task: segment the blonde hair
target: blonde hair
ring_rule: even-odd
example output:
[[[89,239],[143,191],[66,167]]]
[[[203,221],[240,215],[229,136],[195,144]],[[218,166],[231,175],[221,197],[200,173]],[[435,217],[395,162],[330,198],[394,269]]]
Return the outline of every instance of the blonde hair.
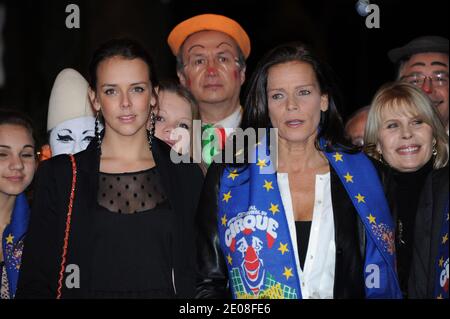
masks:
[[[364,149],[366,153],[377,160],[381,160],[381,156],[377,150],[378,134],[381,127],[383,110],[390,109],[391,111],[420,117],[423,122],[429,125],[432,129],[432,133],[433,137],[436,142],[435,147],[437,154],[434,159],[433,168],[438,169],[446,166],[448,162],[449,152],[448,136],[441,121],[438,113],[427,96],[417,87],[411,84],[403,82],[395,82],[393,83],[388,83],[382,86],[375,95],[372,101],[367,120],[364,139],[365,143]]]
[[[170,81],[164,81],[159,84],[158,91],[158,95],[161,95],[163,92],[172,93],[176,95],[184,100],[189,104],[191,111],[192,121],[200,120],[200,115],[198,102],[189,90],[176,82]],[[196,127],[192,124],[195,122],[191,122],[192,128],[190,136],[190,145],[189,154],[192,158],[193,154],[193,143],[194,139],[199,133],[201,137],[201,132],[197,132]]]

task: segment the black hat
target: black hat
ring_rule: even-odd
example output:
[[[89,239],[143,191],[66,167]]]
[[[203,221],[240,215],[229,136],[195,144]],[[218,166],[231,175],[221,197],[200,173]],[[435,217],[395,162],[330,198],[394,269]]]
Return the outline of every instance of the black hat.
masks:
[[[388,52],[388,56],[391,62],[396,63],[403,58],[419,53],[432,52],[449,53],[449,43],[448,39],[443,37],[437,36],[422,36],[414,39],[405,45],[405,46],[393,49]]]

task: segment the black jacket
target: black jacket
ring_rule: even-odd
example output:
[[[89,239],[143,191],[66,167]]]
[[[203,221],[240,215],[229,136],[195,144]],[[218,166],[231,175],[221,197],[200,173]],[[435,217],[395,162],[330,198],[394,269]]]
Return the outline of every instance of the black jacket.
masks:
[[[334,294],[334,298],[365,298],[364,276],[365,230],[349,197],[336,172],[331,167],[331,185],[335,230],[336,254]],[[218,164],[212,164],[209,169],[205,181],[198,209],[197,220],[198,231],[197,238],[197,261],[198,269],[196,298],[230,298],[231,294],[228,283],[228,270],[220,246],[217,225],[218,196],[220,187],[220,179],[226,166]]]
[[[449,170],[447,165],[446,167],[431,173],[424,186],[419,204],[416,218],[415,239],[413,247],[413,256],[408,288],[409,298],[434,298],[434,290],[436,270],[436,263],[439,244],[442,239],[440,236],[442,224],[443,214],[448,212],[444,212],[445,206],[449,199]]]
[[[55,298],[60,267],[72,176],[71,163],[67,155],[62,155],[43,162],[36,175],[35,192],[29,229],[25,242],[21,270],[16,298]],[[192,297],[194,292],[194,282],[195,265],[193,256],[195,251],[194,236],[194,216],[203,181],[203,175],[197,164],[174,164],[170,159],[170,148],[160,140],[154,138],[153,147],[153,156],[166,194],[177,217],[176,234],[173,251],[174,275],[177,297]],[[75,264],[80,268],[80,288],[67,289],[63,284],[62,298],[84,298],[90,285],[90,279],[92,222],[97,199],[100,157],[94,140],[86,150],[75,155],[77,166],[77,182],[73,209],[67,261],[66,265]]]
[[[408,283],[412,261],[414,236],[414,231],[416,219],[416,214],[419,203],[420,196],[427,177],[433,170],[433,161],[431,160],[421,168],[414,172],[400,172],[391,167],[384,165],[379,166],[379,172],[381,174],[386,196],[390,209],[392,217],[396,227],[395,244],[396,247],[397,269],[400,287],[404,298],[408,298]]]

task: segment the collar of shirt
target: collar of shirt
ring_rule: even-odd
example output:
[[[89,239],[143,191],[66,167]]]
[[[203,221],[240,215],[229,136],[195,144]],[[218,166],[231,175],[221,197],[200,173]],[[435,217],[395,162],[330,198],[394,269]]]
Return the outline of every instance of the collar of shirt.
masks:
[[[288,177],[288,173],[277,173],[277,180],[286,216],[288,223],[292,246],[296,259],[296,264],[301,283],[302,295],[303,299],[333,299],[335,260],[336,253],[334,237],[335,238],[333,209],[332,208],[330,172],[320,175],[316,175],[315,190],[315,198],[312,222],[304,269],[300,268],[299,255],[297,247],[297,240],[293,207]]]
[[[242,117],[243,109],[239,104],[239,108],[234,112],[230,115],[224,119],[214,124],[214,127],[220,127],[225,129],[226,135],[227,137],[240,125]]]

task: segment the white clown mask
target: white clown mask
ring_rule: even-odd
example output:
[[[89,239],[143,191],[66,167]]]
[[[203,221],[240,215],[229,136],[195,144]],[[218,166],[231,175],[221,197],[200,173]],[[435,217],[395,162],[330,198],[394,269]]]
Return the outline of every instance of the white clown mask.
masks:
[[[52,157],[61,154],[75,154],[86,149],[90,142],[95,136],[95,118],[91,116],[84,117],[81,117],[65,121],[59,124],[51,130],[49,140],[52,153]],[[103,127],[99,127],[100,131]]]

